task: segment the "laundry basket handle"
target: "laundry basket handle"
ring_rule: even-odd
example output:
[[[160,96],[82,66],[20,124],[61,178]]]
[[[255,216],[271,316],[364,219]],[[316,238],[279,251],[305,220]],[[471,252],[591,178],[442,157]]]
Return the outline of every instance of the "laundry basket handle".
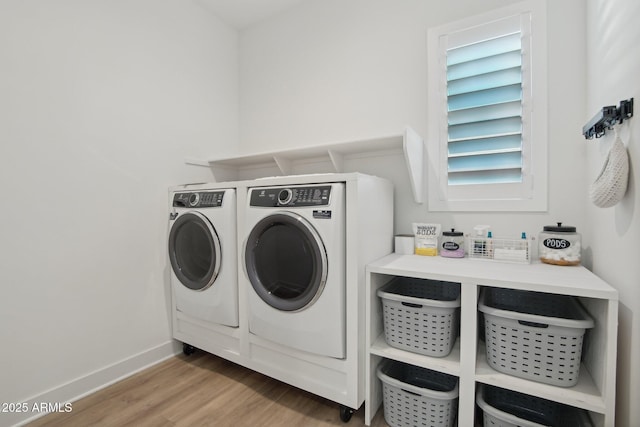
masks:
[[[406,302],[401,302],[402,305],[414,308],[422,308],[423,306],[422,304],[418,304]]]
[[[518,320],[518,323],[522,325],[537,328],[548,328],[549,326],[549,324],[540,323],[527,321],[522,320]]]

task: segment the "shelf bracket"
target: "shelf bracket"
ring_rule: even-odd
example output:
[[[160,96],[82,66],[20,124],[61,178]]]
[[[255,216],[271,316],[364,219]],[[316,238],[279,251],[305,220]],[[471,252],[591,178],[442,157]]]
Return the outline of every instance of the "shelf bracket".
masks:
[[[290,175],[292,172],[292,162],[290,159],[280,156],[273,156],[273,158],[280,171],[281,171],[283,175]]]
[[[422,139],[411,127],[406,127],[403,137],[403,149],[408,172],[415,202],[420,204],[423,203],[423,189],[424,158],[424,144]]]
[[[328,152],[330,159],[336,173],[340,173],[344,171],[344,156],[340,153],[338,151],[329,149]]]

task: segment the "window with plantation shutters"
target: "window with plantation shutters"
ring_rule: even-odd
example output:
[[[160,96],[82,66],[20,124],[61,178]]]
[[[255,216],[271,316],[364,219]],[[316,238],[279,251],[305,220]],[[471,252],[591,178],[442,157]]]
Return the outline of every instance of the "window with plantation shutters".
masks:
[[[448,185],[518,182],[522,182],[522,56],[521,31],[512,33],[447,50],[448,168]]]
[[[533,61],[544,56],[534,56],[533,52],[547,47],[545,34],[531,33],[534,28],[541,32],[544,27],[537,22],[543,14],[527,9],[535,2],[526,2],[503,11],[502,15],[498,12],[431,30],[429,36],[429,90],[430,102],[428,151],[430,159],[429,205],[432,210],[467,210],[490,211],[521,210],[539,211],[546,209],[546,117],[543,113],[546,100],[546,71]],[[534,102],[540,112],[535,116]]]

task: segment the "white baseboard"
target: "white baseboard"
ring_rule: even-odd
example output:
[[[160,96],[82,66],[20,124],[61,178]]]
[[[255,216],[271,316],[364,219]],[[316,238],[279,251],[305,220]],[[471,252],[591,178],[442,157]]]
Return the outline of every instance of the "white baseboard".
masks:
[[[182,351],[182,346],[173,340],[142,352],[103,368],[37,395],[21,403],[27,411],[23,412],[0,413],[0,426],[21,426],[47,414],[47,410],[40,412],[41,404],[52,405],[55,411],[56,404],[62,411],[72,408],[73,402],[167,359],[174,356]]]

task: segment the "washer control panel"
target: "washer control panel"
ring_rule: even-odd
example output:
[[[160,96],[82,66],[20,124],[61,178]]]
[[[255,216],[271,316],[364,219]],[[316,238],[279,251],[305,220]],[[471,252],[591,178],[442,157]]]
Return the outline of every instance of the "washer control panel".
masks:
[[[321,206],[330,204],[331,185],[316,185],[314,186],[307,186],[284,188],[280,187],[276,188],[255,188],[251,190],[250,202],[250,206],[263,207],[278,207],[282,206],[293,207]]]
[[[224,191],[208,191],[206,192],[199,192],[177,193],[174,195],[172,207],[204,208],[213,207],[218,207],[222,206]]]

